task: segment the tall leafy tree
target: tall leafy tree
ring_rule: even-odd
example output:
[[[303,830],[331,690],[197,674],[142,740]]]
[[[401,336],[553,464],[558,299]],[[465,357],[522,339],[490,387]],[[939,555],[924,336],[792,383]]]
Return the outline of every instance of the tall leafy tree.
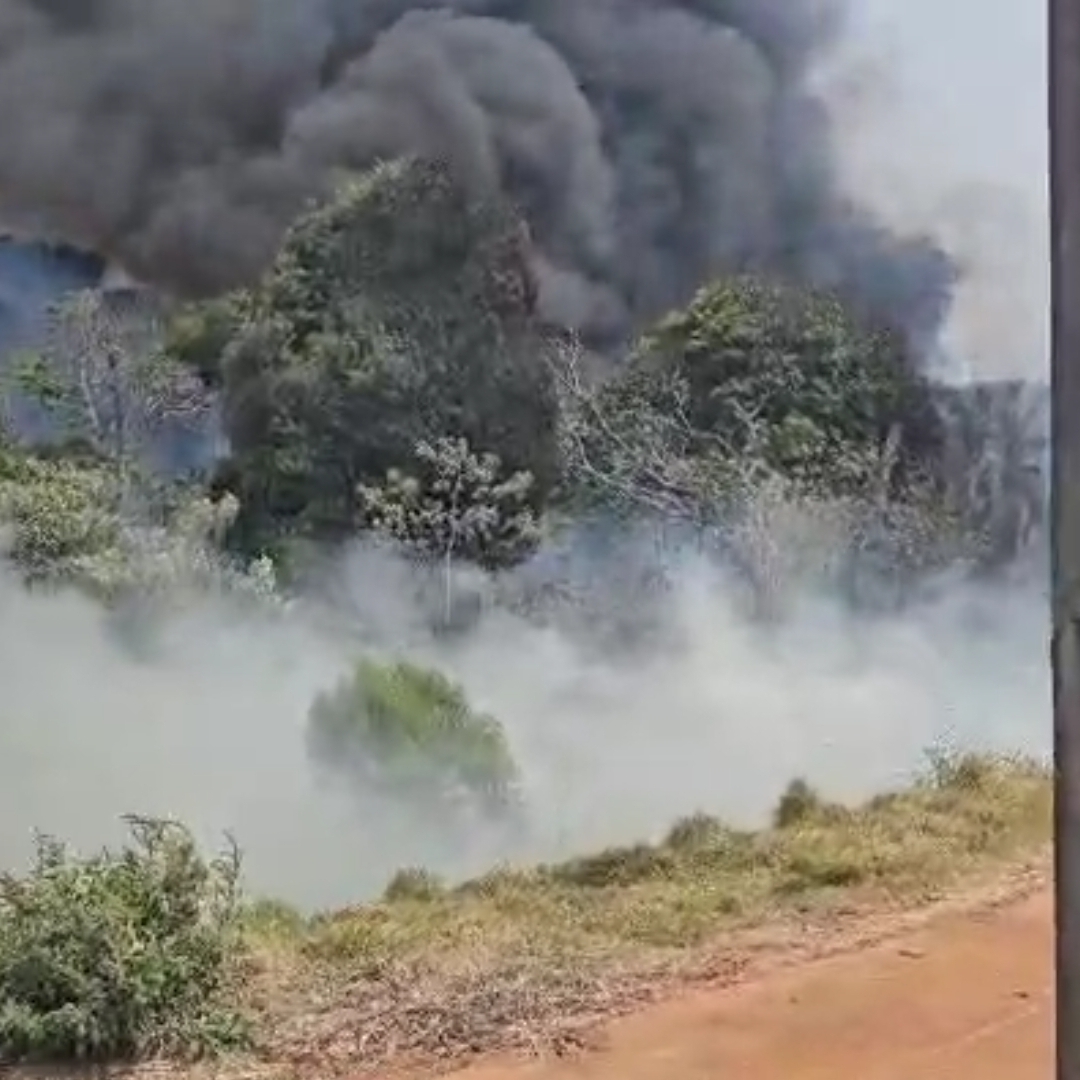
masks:
[[[302,216],[288,234],[278,258],[257,286],[232,298],[225,316],[220,303],[201,321],[189,310],[179,343],[205,370],[216,370],[207,341],[221,346],[220,378],[227,434],[232,446],[229,480],[240,499],[242,539],[257,545],[287,534],[333,540],[349,535],[356,525],[360,484],[381,481],[392,468],[411,470],[416,445],[445,437],[464,438],[480,454],[495,454],[508,474],[528,472],[533,509],[540,509],[557,474],[557,401],[534,314],[535,297],[526,231],[508,205],[472,198],[442,166],[424,161],[403,160],[385,164],[345,182],[333,199]]]
[[[825,497],[895,497],[929,477],[940,445],[940,427],[927,384],[915,371],[897,336],[864,327],[832,296],[772,281],[733,277],[703,288],[687,309],[672,313],[645,336],[624,369],[599,387],[589,386],[572,361],[558,366],[565,404],[564,451],[582,487],[605,501],[642,506],[667,514],[698,519],[711,516],[734,497],[774,479],[796,492]]]

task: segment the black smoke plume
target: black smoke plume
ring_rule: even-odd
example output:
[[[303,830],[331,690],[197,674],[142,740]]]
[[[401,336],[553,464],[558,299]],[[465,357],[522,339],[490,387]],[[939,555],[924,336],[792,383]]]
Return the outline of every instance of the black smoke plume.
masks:
[[[444,157],[479,187],[506,189],[527,214],[538,246],[543,308],[551,320],[608,342],[676,303],[716,271],[767,269],[837,288],[922,342],[932,338],[944,313],[952,268],[929,241],[893,237],[839,193],[827,107],[812,93],[810,74],[842,32],[842,10],[828,0],[287,0],[4,0],[0,5],[0,220],[106,253],[140,279],[184,296],[208,295],[251,279],[269,259],[286,224],[308,197],[322,192],[337,170],[404,152]]]

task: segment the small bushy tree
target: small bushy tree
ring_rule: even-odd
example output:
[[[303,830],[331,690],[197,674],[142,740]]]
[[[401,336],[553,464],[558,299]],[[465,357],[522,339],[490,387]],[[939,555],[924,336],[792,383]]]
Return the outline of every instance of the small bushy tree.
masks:
[[[450,564],[460,559],[493,571],[515,565],[534,551],[541,537],[537,519],[528,501],[533,482],[529,473],[503,474],[497,454],[475,454],[465,439],[439,439],[433,444],[422,442],[415,448],[415,467],[408,473],[391,469],[382,485],[359,485],[360,524],[392,539],[407,552],[421,559]]]
[[[120,546],[122,528],[118,511],[119,497],[115,475],[101,464],[63,459],[52,460],[26,454],[0,438],[0,533],[4,552],[24,578],[31,583],[70,580],[77,576],[76,566],[83,560],[100,557]]]
[[[36,860],[26,877],[0,876],[0,1060],[83,1060],[128,1059],[162,1054],[199,1055],[241,1046],[247,1041],[247,1028],[231,1001],[241,953],[237,929],[240,858],[234,849],[210,862],[201,857],[189,833],[177,824],[130,818],[132,840],[126,848],[84,859],[75,857],[53,838],[39,837]]]
[[[529,501],[533,478],[527,473],[503,474],[496,454],[474,454],[465,439],[441,439],[433,445],[422,441],[415,449],[415,466],[407,473],[392,469],[381,485],[359,485],[359,526],[387,539],[422,570],[441,575],[442,609],[441,630],[455,627],[455,569],[464,563],[478,566],[487,571],[496,571],[516,565],[534,552],[541,539],[541,530]]]
[[[316,698],[309,715],[310,746],[314,757],[330,768],[361,779],[363,783],[421,805],[453,805],[463,800],[477,802],[485,811],[507,811],[516,803],[517,769],[499,721],[471,708],[462,689],[438,672],[405,662],[385,664],[364,658],[336,688]]]

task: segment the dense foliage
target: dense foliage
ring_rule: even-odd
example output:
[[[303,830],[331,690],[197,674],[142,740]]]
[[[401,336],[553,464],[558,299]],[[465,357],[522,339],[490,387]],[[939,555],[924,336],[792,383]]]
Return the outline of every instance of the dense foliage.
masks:
[[[240,954],[237,933],[239,859],[234,851],[209,862],[200,857],[189,834],[179,826],[155,821],[131,820],[132,842],[121,851],[106,851],[86,859],[77,858],[50,837],[39,838],[35,863],[26,877],[0,876],[0,1061],[131,1058],[168,1053],[190,1056],[244,1045],[246,1026],[230,1004]]]
[[[118,498],[113,474],[99,464],[65,459],[51,460],[26,454],[9,443],[0,441],[0,524],[6,553],[28,582],[77,581],[85,561],[100,557],[119,546],[122,526],[117,512]]]
[[[509,206],[472,198],[442,167],[401,159],[345,181],[333,197],[299,217],[269,271],[248,290],[178,309],[163,323],[164,338],[135,353],[148,316],[134,312],[135,330],[87,295],[62,311],[25,381],[54,412],[62,405],[72,431],[96,456],[89,465],[19,463],[24,478],[0,491],[0,520],[14,530],[16,560],[38,578],[52,566],[68,581],[72,562],[128,549],[115,541],[117,506],[126,520],[132,507],[129,433],[183,404],[206,411],[200,395],[177,398],[179,369],[194,373],[215,398],[229,452],[211,486],[215,502],[228,493],[230,547],[275,557],[372,532],[445,576],[462,562],[499,572],[528,559],[552,524],[588,514],[652,519],[723,532],[729,555],[746,535],[773,527],[761,506],[829,507],[825,518],[846,524],[842,544],[918,569],[974,547],[953,541],[959,532],[984,530],[991,517],[965,486],[966,466],[946,477],[941,412],[898,335],[858,320],[839,298],[788,282],[748,277],[722,278],[703,287],[688,307],[663,318],[622,362],[597,365],[572,345],[543,335],[537,323],[528,234]],[[125,401],[123,426],[103,419],[113,399]],[[128,486],[109,493],[108,465]],[[751,567],[751,579],[775,574]]]
[[[357,526],[358,484],[381,482],[390,469],[410,470],[418,442],[463,437],[478,454],[495,455],[509,476],[526,471],[531,477],[530,504],[539,511],[556,476],[555,398],[533,312],[534,294],[524,228],[506,206],[470,198],[442,168],[417,161],[387,164],[344,186],[335,199],[303,216],[288,235],[277,261],[254,288],[232,299],[232,333],[219,305],[206,313],[200,342],[198,317],[189,310],[172,338],[178,351],[207,369],[207,355],[222,344],[220,378],[225,428],[233,450],[229,473],[242,505],[241,533],[255,547],[284,534],[335,540],[350,535]]]
[[[212,499],[200,490],[182,486],[160,489],[149,482],[137,487],[99,458],[34,455],[0,441],[0,538],[5,556],[24,582],[35,587],[70,585],[115,608],[127,603],[173,605],[188,595],[224,594],[271,600],[276,586],[273,564],[262,557],[245,564],[221,551],[222,542],[239,509],[233,497]]]
[[[622,370],[597,388],[588,386],[572,362],[564,362],[561,381],[567,401],[564,446],[584,493],[602,502],[703,521],[713,520],[741,497],[778,478],[793,493],[821,498],[868,496],[903,499],[931,477],[940,434],[927,387],[894,336],[861,327],[835,297],[802,288],[747,278],[723,279],[703,289],[686,310],[672,313],[647,334]]]
[[[689,424],[694,430],[714,436],[731,454],[758,457],[771,469],[813,489],[828,491],[862,490],[879,482],[871,464],[894,429],[898,438],[896,466],[908,466],[893,479],[896,484],[908,478],[912,469],[928,465],[937,446],[938,431],[926,381],[914,373],[914,362],[896,335],[861,326],[836,296],[752,277],[717,281],[701,290],[687,309],[670,314],[644,339],[631,365],[637,371],[677,375],[687,386]]]

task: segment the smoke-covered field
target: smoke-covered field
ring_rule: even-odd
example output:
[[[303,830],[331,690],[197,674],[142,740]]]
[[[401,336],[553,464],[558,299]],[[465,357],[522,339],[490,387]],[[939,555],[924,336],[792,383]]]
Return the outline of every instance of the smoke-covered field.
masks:
[[[404,599],[407,570],[376,554],[356,552],[341,572],[338,594],[370,643],[438,662],[462,680],[474,702],[501,718],[526,781],[527,827],[511,841],[482,825],[449,841],[430,818],[411,821],[376,796],[336,787],[311,764],[305,745],[306,713],[316,693],[330,687],[356,653],[346,632],[309,612],[255,618],[203,601],[161,629],[150,648],[133,650],[95,607],[73,594],[34,599],[8,582],[0,595],[0,669],[3,673],[4,724],[0,728],[0,860],[9,864],[26,851],[32,824],[91,846],[118,832],[120,814],[132,811],[181,817],[211,842],[229,828],[243,844],[251,886],[306,905],[340,904],[378,890],[397,867],[420,864],[462,876],[499,860],[550,857],[658,835],[677,817],[702,809],[741,823],[760,824],[787,782],[801,774],[837,797],[859,797],[910,778],[934,745],[1046,752],[1049,732],[1044,608],[1036,582],[1020,580],[990,588],[950,586],[900,615],[856,617],[834,600],[805,591],[782,624],[767,627],[748,620],[741,590],[701,560],[669,565],[676,586],[663,603],[660,637],[647,652],[605,659],[567,632],[539,628],[514,615],[496,612],[453,648],[415,632],[420,620]]]
[[[762,268],[836,286],[905,328],[930,361],[948,347],[953,370],[1044,377],[1042,238],[1029,190],[992,174],[1014,127],[1003,123],[1000,156],[967,173],[940,164],[902,125],[864,133],[898,106],[869,92],[891,64],[830,0],[465,0],[431,4],[392,0],[5,0],[0,5],[0,220],[106,254],[152,285],[196,296],[249,280],[268,259],[290,217],[341,168],[416,149],[448,156],[479,186],[505,187],[524,205],[539,247],[545,314],[606,344],[687,297],[718,270]],[[123,812],[176,815],[211,842],[229,828],[245,850],[250,885],[311,907],[343,903],[377,891],[396,867],[419,864],[462,875],[504,858],[543,858],[651,836],[699,808],[736,821],[760,822],[787,781],[801,774],[837,798],[861,795],[905,779],[935,742],[1045,753],[1050,739],[1045,590],[1037,569],[992,585],[946,579],[926,598],[890,615],[856,615],[836,597],[796,587],[783,622],[764,626],[749,619],[735,581],[695,556],[674,558],[659,641],[631,659],[608,659],[574,635],[496,611],[454,646],[418,635],[404,567],[358,550],[336,571],[338,588],[380,647],[435,661],[461,679],[473,701],[502,720],[525,776],[527,827],[510,840],[483,826],[449,840],[378,799],[338,789],[312,766],[304,738],[307,709],[355,657],[355,641],[309,606],[262,617],[211,599],[192,603],[141,650],[78,594],[35,595],[0,577],[0,867],[24,858],[35,826],[88,846],[116,836]],[[13,252],[0,266],[0,319],[32,309],[57,281]],[[950,32],[968,63],[993,67],[1001,86],[1008,63],[974,55],[979,20],[961,32],[924,14],[913,50]],[[933,116],[955,73],[902,99],[906,115]],[[994,191],[970,224],[969,180]],[[874,78],[852,84],[865,45]],[[615,540],[605,558],[613,576],[624,553]],[[965,273],[951,318],[949,303],[957,269]]]

